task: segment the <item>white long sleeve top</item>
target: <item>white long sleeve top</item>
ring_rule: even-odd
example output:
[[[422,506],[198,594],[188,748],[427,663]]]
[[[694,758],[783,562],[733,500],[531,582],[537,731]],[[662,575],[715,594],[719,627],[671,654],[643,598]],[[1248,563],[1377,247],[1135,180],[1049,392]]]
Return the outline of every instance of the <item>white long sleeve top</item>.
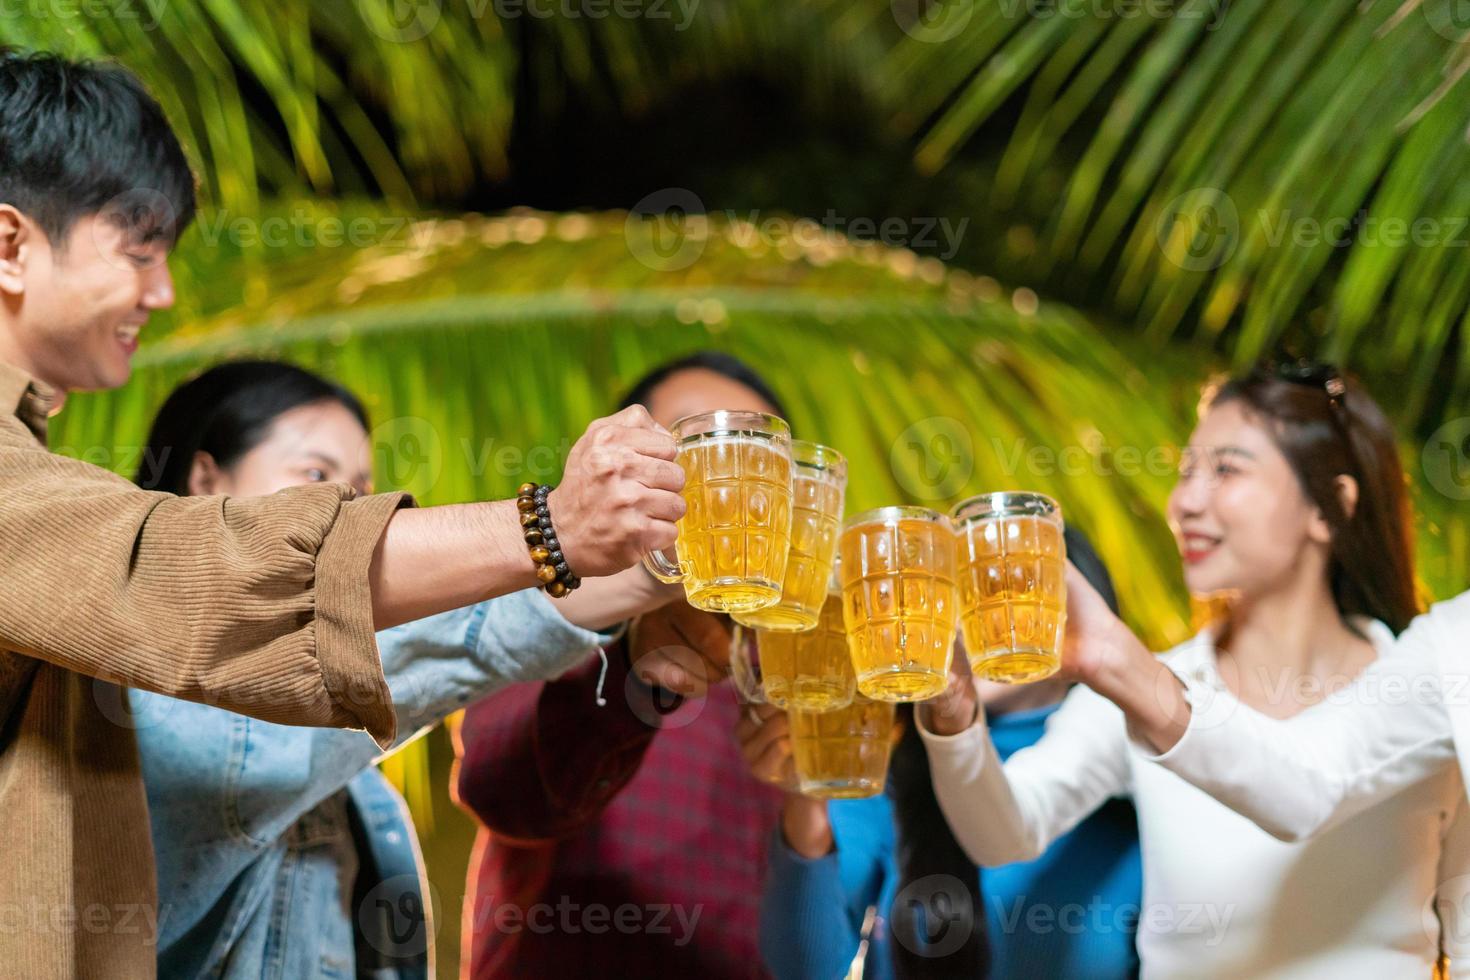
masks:
[[[1443,942],[1458,976],[1470,976],[1470,931],[1459,926],[1459,910],[1470,891],[1470,821],[1461,777],[1441,760],[1388,798],[1370,804],[1351,791],[1337,797],[1355,812],[1305,843],[1281,841],[1152,760],[1129,741],[1123,713],[1097,694],[1079,685],[1051,719],[1043,739],[1001,764],[982,721],[951,738],[923,731],[938,799],[958,840],[977,863],[990,866],[1033,858],[1113,795],[1131,795],[1138,811],[1144,880],[1137,939],[1143,974],[1146,978],[1366,978],[1429,977]],[[1205,690],[1218,717],[1262,716],[1234,698],[1219,679],[1212,638],[1206,632],[1164,656],[1174,672],[1190,678],[1202,703]],[[1252,799],[1297,792],[1290,784],[1312,761],[1286,770],[1259,769],[1248,779],[1238,763],[1230,762],[1231,784],[1252,785]],[[1339,707],[1326,701],[1271,726],[1312,743]],[[1370,631],[1382,662],[1398,656],[1387,627],[1374,623]],[[1321,749],[1328,769],[1347,768],[1351,753],[1340,746]],[[1223,742],[1211,742],[1210,756],[1225,751]]]

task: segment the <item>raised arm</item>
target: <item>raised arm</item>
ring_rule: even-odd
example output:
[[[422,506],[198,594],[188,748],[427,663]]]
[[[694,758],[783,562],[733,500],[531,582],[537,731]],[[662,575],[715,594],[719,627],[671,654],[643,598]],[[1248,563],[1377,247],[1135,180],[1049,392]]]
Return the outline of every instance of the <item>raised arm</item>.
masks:
[[[862,834],[844,835],[836,841],[826,802],[804,798],[788,799],[783,811],[782,824],[775,832],[769,848],[768,871],[761,898],[759,942],[765,964],[777,980],[845,977],[861,942],[866,909],[883,904],[882,896],[893,868],[883,860],[893,852],[892,811],[885,796],[870,799],[844,802],[851,823]],[[812,848],[804,846],[815,836],[813,829],[825,830],[826,847]],[[807,824],[805,832],[792,824]]]
[[[1441,664],[1463,649],[1470,632],[1470,594],[1442,604],[1415,620],[1399,639],[1392,654],[1372,663],[1353,684],[1328,698],[1328,703],[1291,727],[1241,707],[1233,697],[1219,697],[1206,680],[1189,674],[1175,675],[1136,640],[1076,574],[1069,577],[1068,657],[1074,674],[1125,711],[1139,753],[1171,770],[1282,840],[1298,841],[1353,815],[1454,762],[1454,744]]]
[[[728,661],[730,633],[722,620],[679,601],[640,619],[622,642],[607,650],[608,668],[604,679],[599,658],[588,659],[554,681],[514,686],[468,710],[461,728],[457,789],[459,801],[500,837],[521,842],[543,841],[572,833],[592,822],[636,773],[665,716],[680,705],[680,694],[701,695]],[[606,704],[598,704],[599,680]]]
[[[402,494],[355,498],[350,489],[334,485],[294,488],[267,498],[180,497],[143,491],[99,468],[47,453],[11,419],[0,440],[0,649],[121,684],[216,705],[273,722],[366,729],[385,746],[393,741],[395,722],[374,639],[374,628],[452,609],[535,584],[533,568],[510,502],[410,511]],[[610,574],[634,564],[644,550],[668,545],[683,507],[672,439],[638,408],[592,425],[570,454],[566,477],[550,502],[569,563],[583,577]],[[23,688],[23,663],[11,654],[0,654],[0,718],[6,716]]]
[[[569,452],[562,483],[551,493],[548,504],[567,563],[583,579],[612,575],[638,564],[643,554],[672,545],[684,505],[678,493],[684,482],[672,437],[636,404],[609,418],[593,422]],[[371,575],[375,623],[382,628],[537,585],[514,500],[407,511],[391,520],[373,559]]]
[[[916,713],[929,758],[936,795],[951,829],[971,860],[986,867],[1039,858],[1056,838],[1073,828],[1111,797],[1125,794],[1130,786],[1127,735],[1119,709],[1085,687],[1076,687],[1050,719],[1042,739],[1001,762],[989,736],[982,709],[972,691],[963,698],[972,706],[974,722],[966,724],[970,712],[947,710],[951,705],[923,705]],[[957,682],[970,685],[968,677]]]

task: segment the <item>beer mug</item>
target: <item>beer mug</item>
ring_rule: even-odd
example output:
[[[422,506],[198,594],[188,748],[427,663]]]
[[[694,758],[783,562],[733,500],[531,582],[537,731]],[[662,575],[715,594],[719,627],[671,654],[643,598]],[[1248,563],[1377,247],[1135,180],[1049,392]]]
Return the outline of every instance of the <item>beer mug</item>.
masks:
[[[841,595],[834,593],[827,597],[821,608],[816,627],[804,632],[756,631],[760,688],[765,701],[781,708],[820,712],[843,708],[852,702],[857,687],[844,624]],[[746,668],[748,674],[757,672]]]
[[[859,691],[871,699],[896,702],[919,701],[934,697],[945,689],[956,629],[955,535],[945,515],[923,507],[886,507],[856,515],[846,523],[839,544],[838,570],[842,585],[844,620]]]
[[[891,753],[897,734],[894,727],[895,705],[889,702],[873,701],[859,694],[849,706],[832,711],[812,712],[796,709],[787,711],[798,787],[804,795],[826,799],[870,797],[883,792]]]
[[[1060,668],[1066,609],[1065,576],[1066,555],[1061,510],[1054,500],[1038,493],[992,493],[965,500],[952,511],[959,542],[960,615],[969,659],[974,675],[999,682],[1024,683],[1049,677]]]
[[[762,609],[735,615],[737,622],[766,631],[804,631],[815,627],[828,592],[828,584],[836,551],[846,483],[846,462],[840,453],[826,446],[795,439],[792,443],[793,506],[790,549],[780,602]]]
[[[766,414],[723,410],[679,419],[671,429],[678,446],[677,460],[687,476],[682,495],[688,509],[677,525],[676,564],[660,552],[644,556],[644,564],[657,579],[669,583],[682,582],[690,605],[707,611],[729,613],[752,611],[779,603],[790,546],[792,499],[790,431],[786,421]]]

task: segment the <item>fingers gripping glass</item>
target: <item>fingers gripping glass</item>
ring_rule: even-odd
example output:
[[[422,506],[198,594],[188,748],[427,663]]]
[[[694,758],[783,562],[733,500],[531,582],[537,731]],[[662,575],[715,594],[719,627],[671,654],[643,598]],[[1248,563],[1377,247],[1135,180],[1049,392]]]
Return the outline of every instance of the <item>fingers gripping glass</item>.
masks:
[[[728,613],[751,612],[780,602],[790,544],[792,512],[792,456],[789,424],[777,417],[753,412],[718,411],[679,419],[671,429],[678,446],[677,461],[687,477],[682,493],[687,513],[678,523],[675,562],[658,552],[644,556],[644,565],[660,581],[683,584],[689,604],[703,610]]]

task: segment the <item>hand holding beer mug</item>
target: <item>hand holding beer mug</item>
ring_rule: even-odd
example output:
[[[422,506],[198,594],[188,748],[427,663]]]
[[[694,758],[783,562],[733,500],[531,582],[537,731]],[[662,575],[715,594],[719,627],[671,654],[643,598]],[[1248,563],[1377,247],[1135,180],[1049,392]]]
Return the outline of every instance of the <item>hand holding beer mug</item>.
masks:
[[[735,730],[743,755],[755,778],[818,799],[871,797],[883,792],[891,751],[897,739],[894,704],[857,697],[851,705],[834,711],[816,713],[794,710],[783,712],[771,705],[747,706]]]
[[[751,612],[780,602],[790,545],[792,504],[792,463],[789,425],[778,417],[752,412],[715,411],[678,420],[671,429],[677,444],[677,461],[686,475],[682,494],[687,511],[678,524],[675,565],[658,551],[644,557],[645,566],[662,582],[683,582],[689,605],[711,612]]]
[[[858,695],[849,706],[832,711],[812,712],[796,709],[787,712],[798,789],[805,795],[826,799],[871,797],[883,792],[891,751],[896,740],[894,703],[875,701]]]
[[[737,622],[766,631],[803,631],[815,628],[828,593],[828,584],[836,551],[847,477],[845,460],[836,450],[811,442],[795,439],[791,444],[793,467],[792,473],[793,507],[790,548],[780,603],[762,609],[733,615]]]
[[[956,626],[955,536],[945,515],[922,507],[885,507],[858,515],[847,521],[840,539],[838,566],[842,586],[845,624],[859,692],[872,699],[892,702],[921,701],[942,692],[946,685]]]
[[[827,595],[816,628],[803,632],[783,632],[737,626],[731,654],[731,671],[743,696],[750,701],[765,702],[781,708],[797,708],[814,711],[836,710],[850,704],[856,692],[856,682],[844,623],[840,592]]]
[[[1026,683],[1049,677],[1060,668],[1066,611],[1065,569],[1067,564],[1060,507],[1051,498],[1035,493],[996,493],[970,498],[952,511],[959,538],[959,575],[961,620],[971,668],[977,677],[1007,683]]]
[[[728,622],[721,617],[697,610],[684,603],[675,602],[636,618],[629,627],[627,645],[629,662],[633,674],[646,685],[688,697],[704,697],[711,687],[723,680],[729,669],[730,634]]]

